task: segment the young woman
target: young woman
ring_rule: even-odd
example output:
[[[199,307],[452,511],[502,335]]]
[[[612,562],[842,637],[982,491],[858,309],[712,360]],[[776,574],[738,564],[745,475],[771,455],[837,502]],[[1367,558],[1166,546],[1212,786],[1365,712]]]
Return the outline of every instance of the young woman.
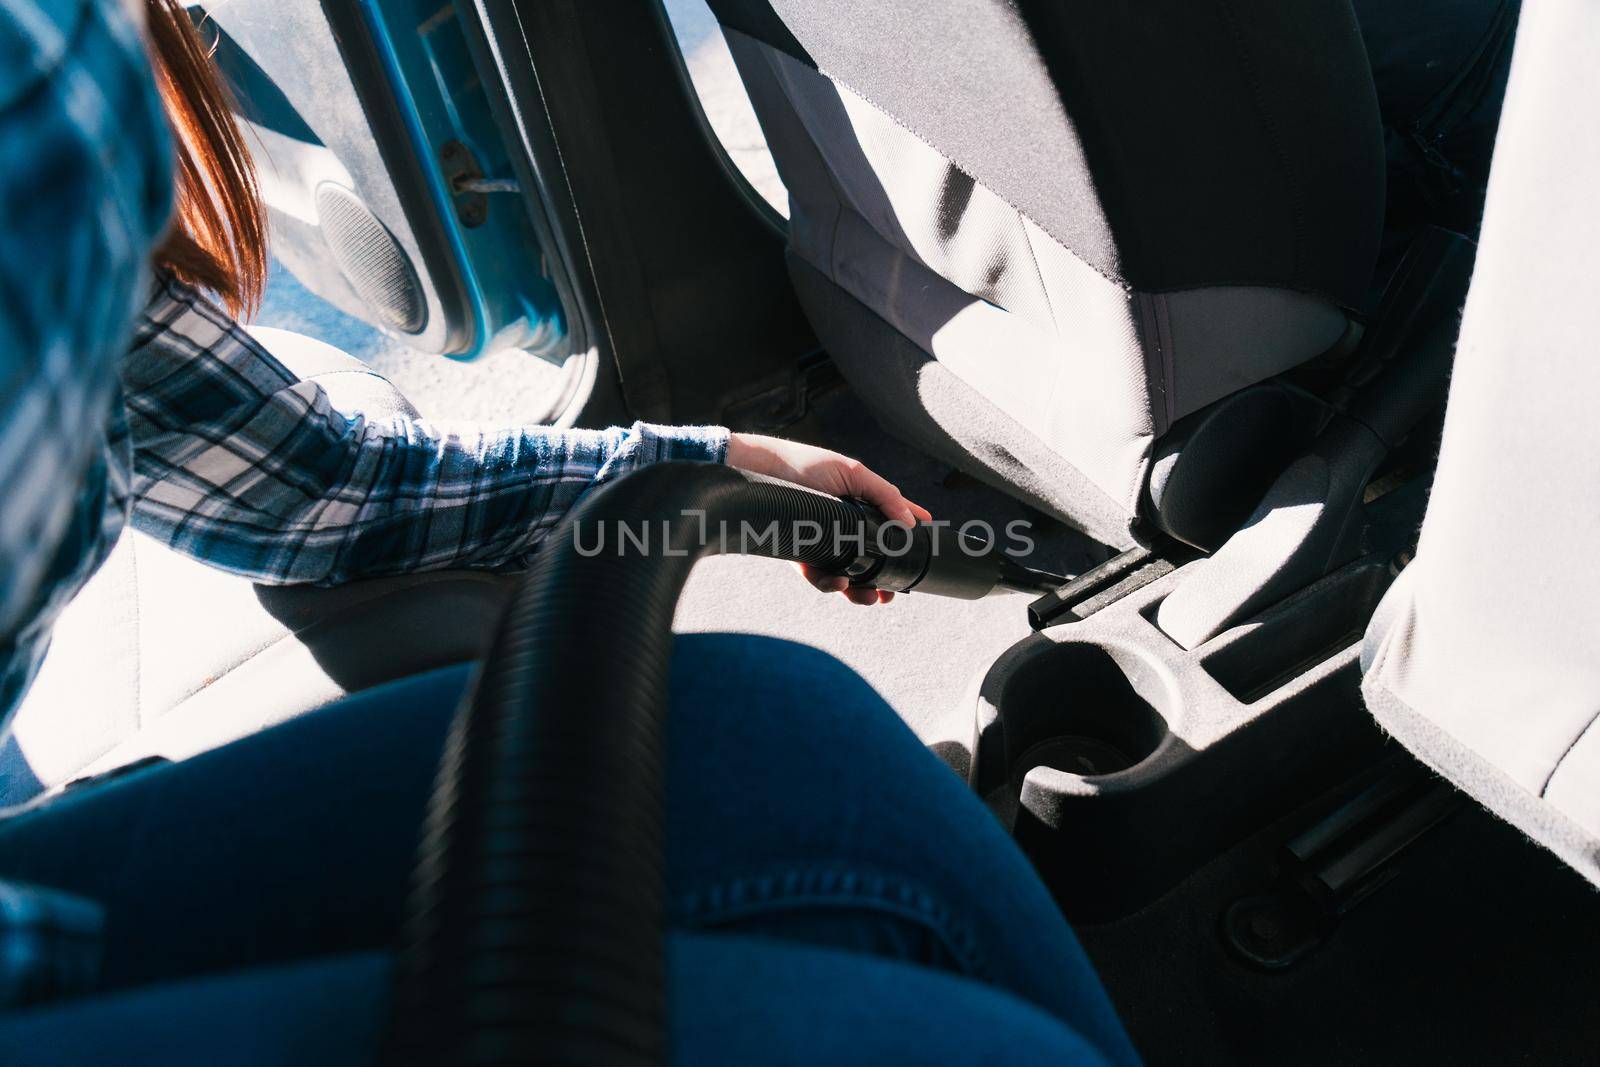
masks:
[[[586,485],[636,464],[679,454],[746,463],[827,489],[865,494],[902,516],[909,505],[880,480],[834,454],[711,430],[644,427],[573,434],[530,429],[455,436],[404,420],[380,428],[330,410],[318,389],[296,381],[193,287],[201,283],[242,309],[260,288],[260,210],[228,188],[248,188],[248,170],[176,2],[151,0],[151,27],[180,144],[179,199],[185,222],[156,257],[163,270],[123,376],[121,400],[84,386],[111,365],[136,283],[132,265],[151,244],[169,191],[163,130],[139,44],[106,0],[0,0],[0,155],[9,164],[54,148],[49,224],[19,225],[41,202],[37,167],[0,166],[0,324],[0,626],[18,611],[33,618],[19,645],[0,629],[0,673],[10,651],[42,648],[50,619],[114,538],[131,499],[135,523],[215,562],[261,578],[328,581],[407,567],[516,559]],[[858,676],[817,650],[765,638],[695,634],[676,642],[667,743],[671,1053],[675,1063],[1059,1062],[1130,1065],[1138,1059],[1074,937],[1042,884],[996,820]],[[458,665],[378,687],[196,757],[135,770],[0,814],[0,1045],[58,1064],[371,1062],[382,1031],[395,942],[425,799],[471,668]],[[93,459],[47,465],[43,484],[4,417],[19,411],[61,440],[97,441]],[[42,523],[31,547],[9,536],[17,502],[67,501],[82,521]],[[12,597],[30,552],[57,560]],[[104,914],[92,983],[86,916]],[[131,182],[122,172],[138,163],[151,181]],[[56,935],[61,914],[84,936]]]
[[[814,650],[760,638],[692,634],[677,642],[667,740],[668,1007],[672,1060],[681,1063],[1135,1063],[1139,1060],[1075,939],[1030,865],[994,820],[858,677]],[[107,915],[98,993],[27,1012],[0,1011],[0,1047],[39,1050],[57,1062],[367,1062],[382,1030],[390,959],[425,798],[468,668],[449,668],[373,690],[203,755],[77,789],[0,821],[0,877],[68,890],[103,906]],[[156,257],[165,269],[125,372],[126,428],[115,418],[99,480],[114,503],[133,497],[134,522],[223,566],[261,577],[325,581],[407,567],[516,559],[584,486],[634,464],[675,454],[724,459],[873,499],[902,517],[900,494],[833,454],[708,430],[646,427],[563,435],[535,429],[455,437],[412,422],[379,429],[331,411],[316,388],[297,382],[192,288],[202,284],[244,309],[261,281],[233,257],[260,213],[201,169],[204,148],[177,101],[185,227]],[[198,52],[174,0],[150,0],[168,97]],[[225,139],[213,169],[249,182],[242,148],[229,148],[220,94],[194,98]],[[38,192],[19,168],[0,168],[0,213]],[[6,139],[6,65],[17,53],[0,47],[0,153],[38,138]],[[0,276],[0,340],[11,342],[14,270]],[[107,214],[82,211],[52,219],[66,241]],[[72,939],[17,937],[15,959]],[[52,316],[47,341],[91,332]],[[38,10],[34,0],[0,0],[0,45],[11,7]],[[6,591],[8,543],[0,538],[0,595]],[[12,378],[0,374],[0,416],[6,413]],[[62,0],[54,12],[107,5]],[[490,488],[480,493],[464,476],[476,469]],[[69,542],[67,559],[93,555]],[[87,142],[112,140],[103,124]],[[550,478],[552,464],[578,484]],[[227,214],[242,203],[255,220]]]

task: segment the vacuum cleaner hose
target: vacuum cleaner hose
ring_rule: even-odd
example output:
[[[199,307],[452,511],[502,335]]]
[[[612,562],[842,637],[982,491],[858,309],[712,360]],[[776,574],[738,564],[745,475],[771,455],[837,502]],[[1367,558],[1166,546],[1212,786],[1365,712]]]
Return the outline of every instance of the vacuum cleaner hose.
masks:
[[[980,597],[1002,580],[1022,581],[991,547],[969,556],[969,544],[941,552],[926,529],[895,528],[910,540],[904,553],[876,549],[882,520],[863,505],[752,477],[718,464],[651,465],[589,495],[550,537],[511,601],[480,676],[452,725],[425,823],[402,948],[385,1058],[402,1064],[658,1064],[665,1061],[663,745],[674,607],[696,559],[713,552],[740,551],[802,562],[881,587]]]

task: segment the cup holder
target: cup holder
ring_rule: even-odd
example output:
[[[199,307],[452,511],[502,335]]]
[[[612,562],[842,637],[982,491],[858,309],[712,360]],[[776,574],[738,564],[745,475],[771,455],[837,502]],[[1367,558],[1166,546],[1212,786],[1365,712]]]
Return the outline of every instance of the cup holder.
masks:
[[[968,778],[1032,861],[1071,920],[1103,922],[1129,913],[1270,822],[1350,776],[1384,741],[1361,703],[1356,642],[1392,575],[1386,558],[1357,560],[1192,651],[1177,647],[1149,622],[1154,604],[1171,589],[1155,582],[1118,609],[1021,639],[985,672],[975,695],[978,728]]]
[[[977,696],[977,731],[969,779],[1033,862],[1070,919],[1081,922],[1107,921],[1137,909],[1274,816],[1343,778],[1382,741],[1362,707],[1352,641],[1387,582],[1387,565],[1364,563],[1344,569],[1193,652],[1175,648],[1152,628],[1136,602],[1120,617],[1088,621],[1064,640],[1041,633],[1023,639],[1001,656],[983,677]]]
[[[1042,766],[1085,777],[1103,776],[1126,770],[1141,761],[1144,756],[1128,754],[1139,750],[1126,746],[1120,747],[1115,743],[1098,737],[1081,734],[1070,734],[1045,742],[1024,754],[1020,765],[1027,769]]]
[[[979,692],[979,725],[971,782],[1012,831],[1073,919],[1109,914],[1136,885],[1150,880],[1142,870],[1152,824],[1165,820],[1164,771],[1187,750],[1168,722],[1179,709],[1178,682],[1169,668],[1147,651],[1119,642],[1057,641],[1036,634],[1014,646],[987,672]],[[1084,880],[1084,869],[1098,871],[1097,878]]]
[[[1079,642],[1056,643],[1041,639],[1040,644],[1026,642],[992,668],[981,696],[989,721],[980,728],[978,768],[988,780],[974,783],[985,796],[1005,786],[1014,797],[1028,773],[1039,766],[1086,778],[1100,778],[1126,773],[1154,755],[1171,732],[1161,708],[1173,706],[1172,689],[1158,665],[1138,650]]]

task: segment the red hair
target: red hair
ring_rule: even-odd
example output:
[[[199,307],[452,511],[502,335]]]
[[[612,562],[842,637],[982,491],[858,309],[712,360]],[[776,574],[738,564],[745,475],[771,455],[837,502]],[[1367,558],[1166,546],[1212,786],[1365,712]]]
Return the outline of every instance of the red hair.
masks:
[[[259,304],[267,273],[267,220],[252,160],[232,111],[233,100],[181,0],[147,0],[148,27],[159,91],[173,131],[177,171],[176,222],[154,254],[154,262],[189,283],[215,292],[236,317],[251,313]]]

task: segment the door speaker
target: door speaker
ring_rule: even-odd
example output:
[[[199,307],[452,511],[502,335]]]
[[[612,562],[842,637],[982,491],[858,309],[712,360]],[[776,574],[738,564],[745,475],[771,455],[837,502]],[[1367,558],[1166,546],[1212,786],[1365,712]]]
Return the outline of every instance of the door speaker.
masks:
[[[419,334],[427,324],[427,305],[413,264],[390,232],[353,191],[330,181],[318,184],[315,200],[320,228],[340,270],[353,289],[384,323],[405,334]]]

